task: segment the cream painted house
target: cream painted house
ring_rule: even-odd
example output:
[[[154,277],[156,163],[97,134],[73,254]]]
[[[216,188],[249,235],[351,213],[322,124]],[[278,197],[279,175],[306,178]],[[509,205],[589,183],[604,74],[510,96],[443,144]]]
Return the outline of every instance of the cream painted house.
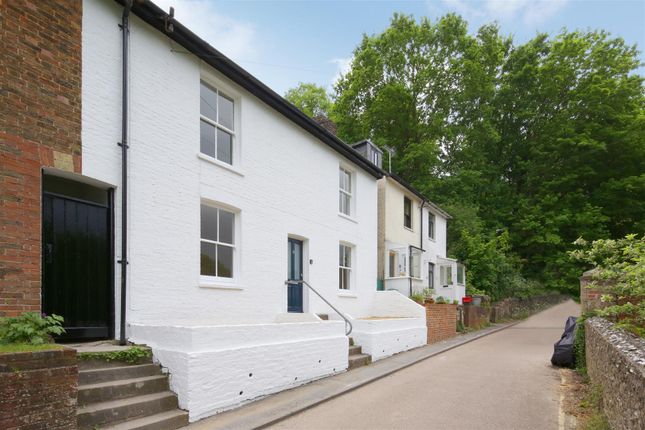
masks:
[[[394,174],[383,171],[384,177],[378,180],[378,256],[377,265],[379,288],[398,291],[408,297],[427,288],[435,290],[435,297],[441,296],[451,301],[456,300],[460,302],[465,294],[465,267],[456,260],[446,257],[447,241],[447,223],[451,216],[424,196],[413,187]],[[381,169],[383,152],[368,139],[352,145],[358,152]]]

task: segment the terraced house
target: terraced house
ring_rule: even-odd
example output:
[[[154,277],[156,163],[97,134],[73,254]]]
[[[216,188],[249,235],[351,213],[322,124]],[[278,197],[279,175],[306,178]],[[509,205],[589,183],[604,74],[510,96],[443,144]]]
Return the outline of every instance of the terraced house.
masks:
[[[2,275],[0,312],[7,316],[30,310],[64,315],[68,340],[117,339],[151,346],[156,361],[170,373],[170,386],[193,421],[258,397],[348,369],[352,364],[379,359],[426,343],[425,309],[395,291],[377,291],[378,214],[379,180],[385,173],[149,1],[86,0],[59,4],[20,2],[4,7],[21,26],[10,27],[2,42],[16,44],[6,62],[15,89],[2,94],[15,109],[3,111],[2,178]],[[348,335],[362,348],[349,348]],[[54,19],[64,20],[66,25],[50,25]]]

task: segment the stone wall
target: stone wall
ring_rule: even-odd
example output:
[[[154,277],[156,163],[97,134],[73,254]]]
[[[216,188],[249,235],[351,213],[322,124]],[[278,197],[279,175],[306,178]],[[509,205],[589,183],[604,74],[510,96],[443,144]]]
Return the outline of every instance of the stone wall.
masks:
[[[494,323],[500,322],[506,319],[522,317],[554,305],[567,300],[569,296],[557,294],[547,295],[535,296],[527,298],[508,298],[500,301],[493,304],[490,311],[490,321]]]
[[[587,370],[592,383],[601,385],[603,393],[603,408],[612,429],[616,430],[641,429],[645,428],[645,340],[623,331],[613,329],[613,323],[597,317],[585,320],[585,342]]]
[[[81,36],[82,2],[77,0],[45,1],[12,0],[0,2],[0,49],[2,60],[0,79],[2,86],[0,93],[0,230],[0,316],[14,316],[26,311],[39,311],[41,294],[41,169],[46,166],[76,172],[81,171]]]
[[[427,343],[430,344],[434,343],[453,337],[457,335],[456,327],[457,315],[457,305],[447,304],[425,303],[426,311],[427,337]]]
[[[463,322],[464,326],[471,328],[479,328],[485,325],[489,322],[489,318],[490,308],[487,308],[479,306],[467,305],[462,306]]]
[[[77,388],[78,376],[75,349],[67,349],[0,354],[0,428],[8,430],[76,429]]]

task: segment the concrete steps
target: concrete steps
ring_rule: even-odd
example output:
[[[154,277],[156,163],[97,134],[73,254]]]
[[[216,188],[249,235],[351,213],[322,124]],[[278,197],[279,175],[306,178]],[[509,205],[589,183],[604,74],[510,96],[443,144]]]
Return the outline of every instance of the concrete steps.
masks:
[[[79,430],[116,428],[121,429],[176,429],[188,424],[188,413],[179,409],[176,395],[169,390],[168,375],[163,374],[160,367],[149,361],[141,364],[131,365],[124,363],[108,363],[110,362],[82,363],[79,367],[79,380],[77,422]]]
[[[365,354],[362,353],[362,347],[358,345],[355,345],[353,338],[350,338],[349,348],[348,353],[349,353],[348,362],[349,360],[348,370],[367,365],[371,363],[371,355]]]

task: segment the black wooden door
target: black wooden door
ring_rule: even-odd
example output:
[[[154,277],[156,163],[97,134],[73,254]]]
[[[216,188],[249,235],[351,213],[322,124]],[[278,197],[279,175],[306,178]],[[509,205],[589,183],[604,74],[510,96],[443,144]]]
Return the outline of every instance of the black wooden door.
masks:
[[[42,308],[44,313],[64,316],[66,333],[61,339],[98,339],[113,337],[113,307],[110,264],[111,256],[111,211],[109,207],[95,203],[44,193],[43,198],[43,267]]]
[[[303,278],[303,241],[289,238],[288,241],[288,279],[291,281],[301,281]],[[297,284],[288,284],[288,312],[303,312],[303,286],[301,282]]]

